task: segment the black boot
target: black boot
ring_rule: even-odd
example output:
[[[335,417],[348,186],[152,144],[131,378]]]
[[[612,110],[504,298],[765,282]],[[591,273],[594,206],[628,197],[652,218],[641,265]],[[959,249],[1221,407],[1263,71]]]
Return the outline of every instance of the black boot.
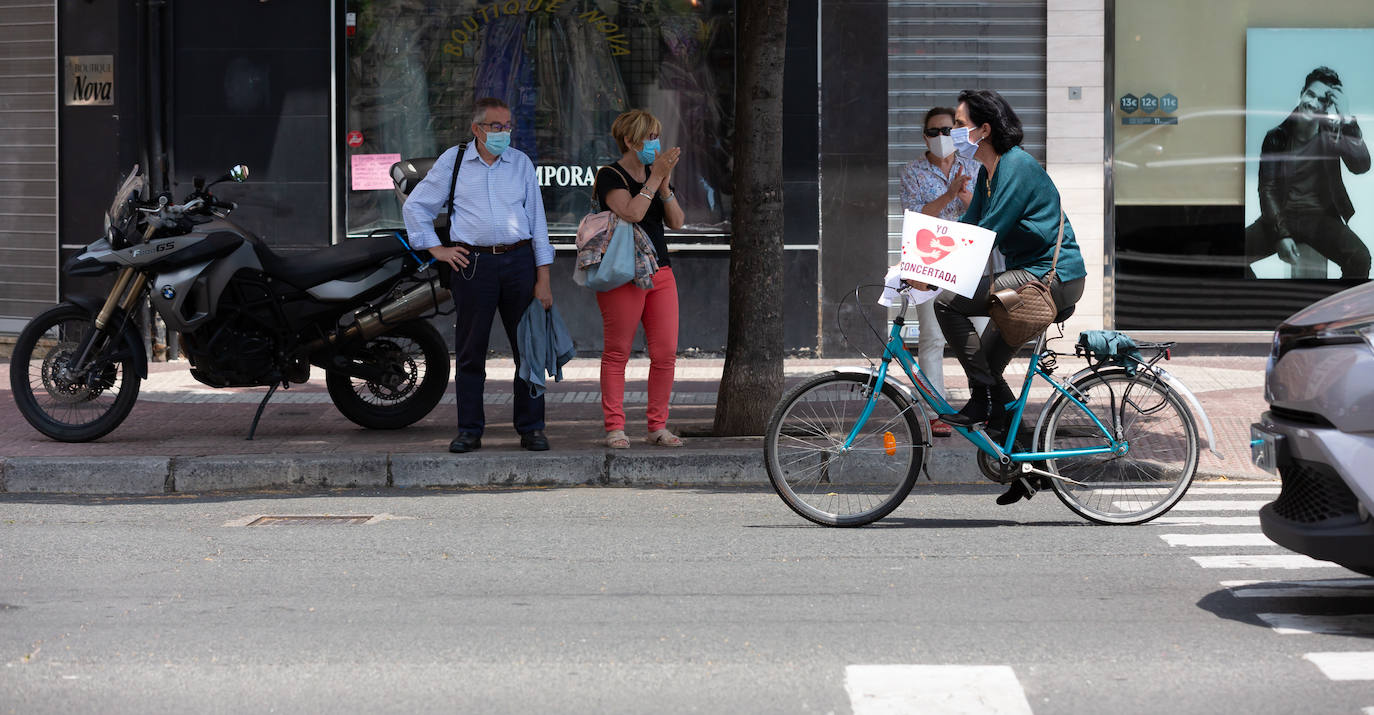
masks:
[[[970,400],[956,413],[940,415],[940,419],[948,424],[968,428],[979,423],[987,422],[992,414],[994,406],[991,397],[991,390],[985,386],[975,385],[970,388]]]
[[[993,387],[991,391],[991,398],[995,407],[999,408],[1004,412],[1008,409],[1008,405],[1016,401],[1017,397],[1005,379],[1000,379]]]
[[[1028,479],[1023,477],[1013,481],[1005,493],[996,497],[996,503],[1000,505],[1010,505],[1024,498],[1028,500],[1034,495],[1035,490],[1027,485]]]

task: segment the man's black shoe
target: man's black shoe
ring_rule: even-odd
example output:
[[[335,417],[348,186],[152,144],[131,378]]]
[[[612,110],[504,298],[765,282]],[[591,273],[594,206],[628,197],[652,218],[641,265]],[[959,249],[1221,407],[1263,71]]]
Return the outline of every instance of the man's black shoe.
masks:
[[[467,453],[481,448],[481,435],[477,433],[460,432],[450,443],[449,447],[449,451],[453,453]]]
[[[550,445],[548,440],[541,429],[532,431],[521,435],[521,447],[529,451],[546,451],[550,449]]]

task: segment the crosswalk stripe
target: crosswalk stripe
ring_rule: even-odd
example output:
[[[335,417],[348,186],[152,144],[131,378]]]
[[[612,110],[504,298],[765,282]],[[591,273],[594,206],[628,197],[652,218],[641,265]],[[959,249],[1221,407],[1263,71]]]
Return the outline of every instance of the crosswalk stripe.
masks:
[[[1257,511],[1270,502],[1267,501],[1221,500],[1198,500],[1184,499],[1173,507],[1173,511]]]
[[[1314,663],[1329,679],[1338,681],[1367,680],[1374,680],[1374,652],[1321,652],[1304,654],[1304,658]]]
[[[1274,542],[1261,533],[1234,533],[1232,534],[1161,534],[1160,537],[1171,547],[1220,547],[1243,546],[1275,546]]]
[[[1259,526],[1259,519],[1258,515],[1250,516],[1203,516],[1163,516],[1154,520],[1149,524],[1160,525],[1183,526]]]
[[[845,672],[845,685],[854,715],[880,715],[958,713],[973,715],[1031,715],[1032,711],[1014,671],[1008,666],[910,665],[849,665]]]
[[[1283,555],[1230,555],[1196,556],[1189,557],[1203,568],[1258,568],[1291,569],[1327,567],[1338,567],[1338,565],[1330,562],[1316,560],[1304,555],[1285,554]]]
[[[1364,578],[1362,579],[1332,579],[1313,581],[1223,581],[1219,584],[1230,590],[1233,596],[1239,598],[1337,598],[1346,597],[1367,598],[1374,597],[1374,579]]]
[[[1334,615],[1317,615],[1286,613],[1257,613],[1258,617],[1273,628],[1276,633],[1285,635],[1304,634],[1367,636],[1374,635],[1374,614]]]
[[[1189,496],[1206,496],[1228,494],[1242,494],[1251,495],[1272,494],[1276,495],[1281,492],[1281,488],[1276,486],[1218,486],[1214,487],[1204,486],[1194,486],[1188,491]]]

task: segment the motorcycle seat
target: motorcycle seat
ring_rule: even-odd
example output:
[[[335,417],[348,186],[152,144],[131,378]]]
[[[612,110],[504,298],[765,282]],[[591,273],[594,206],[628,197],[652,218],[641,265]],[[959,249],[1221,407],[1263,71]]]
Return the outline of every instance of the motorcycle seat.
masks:
[[[254,249],[267,275],[301,289],[308,289],[329,281],[347,276],[357,271],[378,265],[386,260],[406,253],[406,248],[394,236],[351,239],[344,242],[304,254],[283,255],[272,251],[264,242],[254,241]]]

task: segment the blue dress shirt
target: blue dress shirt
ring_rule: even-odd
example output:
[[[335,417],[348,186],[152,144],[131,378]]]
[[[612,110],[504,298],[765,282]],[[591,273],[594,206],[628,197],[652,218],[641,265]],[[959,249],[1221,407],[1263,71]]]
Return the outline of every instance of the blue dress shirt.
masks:
[[[551,264],[555,253],[549,241],[544,207],[533,164],[526,154],[508,147],[489,167],[471,142],[464,158],[455,189],[455,208],[450,220],[450,239],[475,246],[494,246],[532,239],[536,267]],[[458,147],[452,147],[437,159],[432,168],[411,193],[402,209],[410,244],[418,250],[442,244],[433,227],[433,219],[447,208],[449,184]]]

